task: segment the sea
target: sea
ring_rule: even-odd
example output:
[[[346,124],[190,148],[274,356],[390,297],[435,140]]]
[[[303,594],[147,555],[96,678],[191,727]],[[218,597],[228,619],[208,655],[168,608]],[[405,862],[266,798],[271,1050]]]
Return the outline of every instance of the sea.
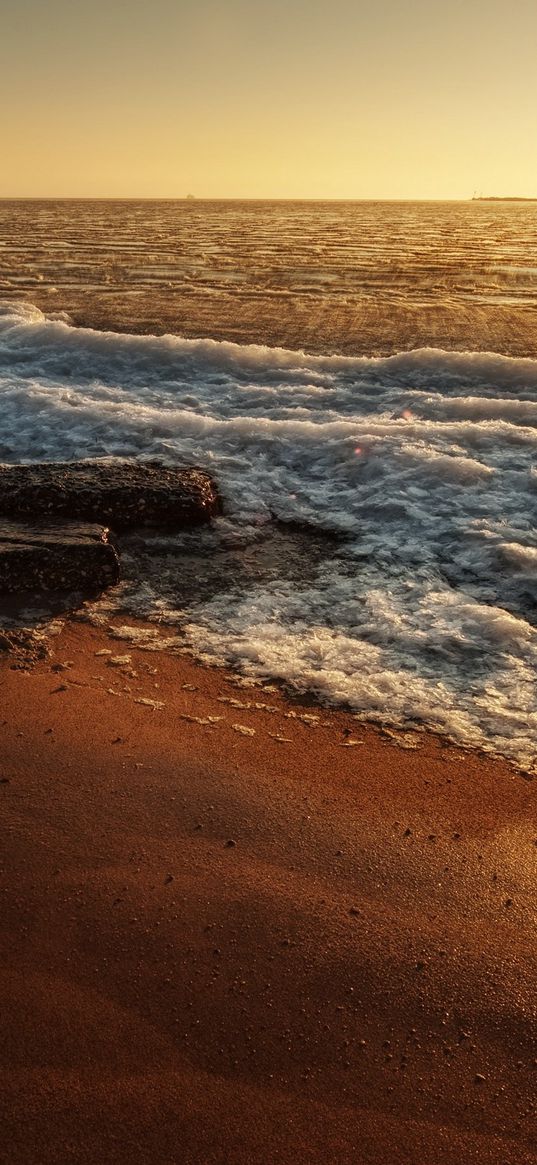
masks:
[[[279,681],[328,705],[346,707],[359,719],[417,732],[430,728],[463,747],[478,747],[533,773],[537,760],[537,203],[210,202],[0,201],[0,461],[4,463],[119,458],[202,466],[215,477],[223,502],[223,514],[207,529],[170,535],[139,532],[123,540],[124,581],[85,611],[98,622],[113,619],[132,637],[236,668],[248,681]],[[150,629],[136,632],[133,616],[143,617]]]

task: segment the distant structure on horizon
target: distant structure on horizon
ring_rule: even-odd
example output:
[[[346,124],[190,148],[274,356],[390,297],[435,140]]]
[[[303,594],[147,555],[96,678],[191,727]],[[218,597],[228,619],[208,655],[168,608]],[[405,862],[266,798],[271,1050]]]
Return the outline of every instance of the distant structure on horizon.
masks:
[[[472,197],[472,201],[499,202],[537,202],[537,197],[511,196],[491,196],[477,195],[475,192]]]

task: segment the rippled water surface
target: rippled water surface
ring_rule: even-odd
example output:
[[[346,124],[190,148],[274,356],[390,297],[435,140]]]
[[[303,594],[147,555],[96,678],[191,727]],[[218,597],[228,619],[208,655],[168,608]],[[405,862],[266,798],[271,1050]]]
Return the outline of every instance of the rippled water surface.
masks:
[[[116,330],[177,333],[275,345],[318,352],[382,354],[423,346],[495,351],[537,356],[537,203],[390,203],[210,202],[188,202],[0,201],[0,297],[26,299],[47,311],[67,310],[77,323]]]

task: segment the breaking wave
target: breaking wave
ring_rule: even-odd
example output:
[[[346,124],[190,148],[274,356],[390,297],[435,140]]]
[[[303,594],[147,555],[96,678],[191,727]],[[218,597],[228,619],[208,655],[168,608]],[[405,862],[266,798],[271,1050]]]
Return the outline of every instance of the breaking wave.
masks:
[[[81,459],[87,457],[158,458],[170,464],[198,464],[215,475],[226,510],[211,532],[182,536],[160,547],[168,568],[150,572],[131,599],[133,610],[177,624],[193,649],[206,658],[235,663],[251,675],[278,677],[331,703],[346,703],[366,719],[399,724],[419,723],[532,767],[537,753],[537,696],[535,692],[537,584],[537,361],[489,354],[419,350],[387,358],[315,357],[298,352],[201,340],[104,333],[72,327],[65,318],[49,319],[29,305],[0,304],[1,461]],[[234,576],[224,569],[222,586],[180,595],[181,560],[169,555],[180,548],[186,558],[205,553],[215,563],[233,547],[260,548],[275,519],[324,532],[333,539],[300,570],[277,566]]]

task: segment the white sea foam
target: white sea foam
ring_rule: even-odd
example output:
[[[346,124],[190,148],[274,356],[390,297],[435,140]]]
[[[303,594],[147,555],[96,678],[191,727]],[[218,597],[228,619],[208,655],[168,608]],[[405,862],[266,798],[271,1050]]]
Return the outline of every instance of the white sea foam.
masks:
[[[465,743],[480,744],[531,767],[537,754],[537,699],[535,693],[537,582],[536,486],[537,424],[537,361],[486,354],[421,350],[388,358],[310,357],[302,353],[202,340],[130,336],[73,328],[63,319],[50,320],[29,305],[0,305],[0,457],[4,462],[95,457],[157,457],[169,463],[205,465],[217,478],[227,511],[212,533],[198,539],[211,550],[255,542],[271,517],[311,524],[345,539],[303,574],[271,570],[180,603],[174,600],[171,567],[165,582],[149,575],[138,590],[138,610],[179,624],[189,643],[206,657],[237,663],[249,674],[279,677],[333,702],[345,702],[363,716],[394,723],[420,721]],[[183,538],[184,553],[192,553],[192,540]]]

